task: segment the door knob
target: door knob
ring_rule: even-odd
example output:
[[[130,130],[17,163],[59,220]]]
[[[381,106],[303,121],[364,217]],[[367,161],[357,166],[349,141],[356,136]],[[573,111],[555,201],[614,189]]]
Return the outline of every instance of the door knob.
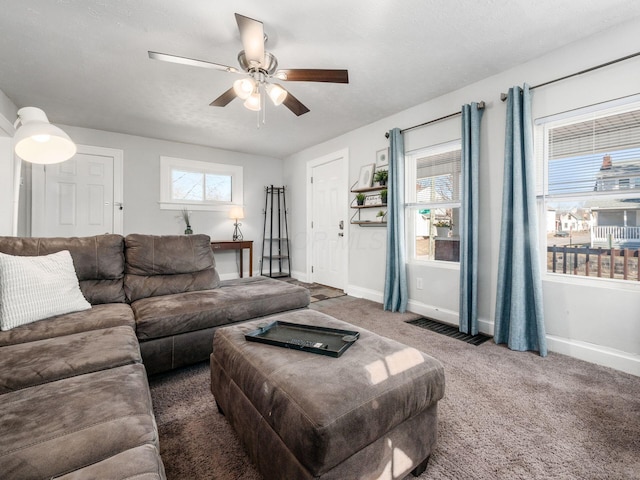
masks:
[[[339,237],[344,237],[344,233],[340,232],[338,234]]]

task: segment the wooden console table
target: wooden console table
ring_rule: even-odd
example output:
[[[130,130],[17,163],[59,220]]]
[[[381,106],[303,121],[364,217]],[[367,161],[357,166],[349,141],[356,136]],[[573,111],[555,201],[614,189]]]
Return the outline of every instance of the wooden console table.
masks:
[[[214,252],[217,250],[236,250],[240,251],[239,274],[241,279],[243,276],[243,249],[249,249],[249,274],[251,278],[253,275],[253,240],[242,240],[240,241],[211,241],[211,247]]]

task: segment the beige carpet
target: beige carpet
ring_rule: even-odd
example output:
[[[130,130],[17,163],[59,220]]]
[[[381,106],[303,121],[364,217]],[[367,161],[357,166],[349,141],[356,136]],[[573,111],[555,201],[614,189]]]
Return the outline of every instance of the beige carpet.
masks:
[[[341,297],[315,303],[310,307],[419,349],[440,360],[444,364],[447,384],[445,397],[439,404],[439,424],[438,443],[426,471],[419,480],[506,479],[640,479],[640,378],[553,353],[544,359],[533,353],[513,352],[490,341],[478,347],[405,323],[418,315],[383,312],[379,304],[350,297]],[[209,390],[209,370],[205,363],[150,379],[152,394],[160,435],[161,453],[169,479],[260,480],[226,421],[218,412]]]

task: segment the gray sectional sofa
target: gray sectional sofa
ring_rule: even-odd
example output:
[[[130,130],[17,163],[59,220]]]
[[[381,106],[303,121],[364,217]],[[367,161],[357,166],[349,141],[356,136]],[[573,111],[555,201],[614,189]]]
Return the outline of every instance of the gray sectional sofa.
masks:
[[[126,237],[112,235],[78,238],[28,238],[0,237],[0,253],[16,256],[42,256],[65,250],[70,251],[82,294],[91,305],[90,309],[50,317],[0,332],[0,475],[3,479],[48,478],[122,478],[165,479],[147,379],[148,375],[207,360],[212,350],[212,341],[215,328],[279,312],[307,307],[310,293],[304,288],[264,277],[220,281],[207,235],[161,236],[132,234]]]

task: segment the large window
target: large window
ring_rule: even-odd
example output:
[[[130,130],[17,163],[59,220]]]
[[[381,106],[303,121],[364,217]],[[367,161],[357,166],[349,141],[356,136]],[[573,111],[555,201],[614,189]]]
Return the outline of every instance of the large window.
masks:
[[[170,157],[161,157],[161,209],[174,209],[187,207],[191,209],[212,210],[222,209],[231,204],[243,204],[242,180],[242,167],[238,166],[188,160]]]
[[[543,211],[541,226],[546,235],[547,271],[553,273],[638,281],[638,250],[640,246],[640,102],[617,101],[564,115],[537,120],[537,134],[538,180],[538,192]]]
[[[459,262],[459,244],[458,225],[461,185],[461,142],[457,140],[412,152],[407,155],[407,175],[406,192],[408,227],[412,255],[415,260],[437,260]]]

